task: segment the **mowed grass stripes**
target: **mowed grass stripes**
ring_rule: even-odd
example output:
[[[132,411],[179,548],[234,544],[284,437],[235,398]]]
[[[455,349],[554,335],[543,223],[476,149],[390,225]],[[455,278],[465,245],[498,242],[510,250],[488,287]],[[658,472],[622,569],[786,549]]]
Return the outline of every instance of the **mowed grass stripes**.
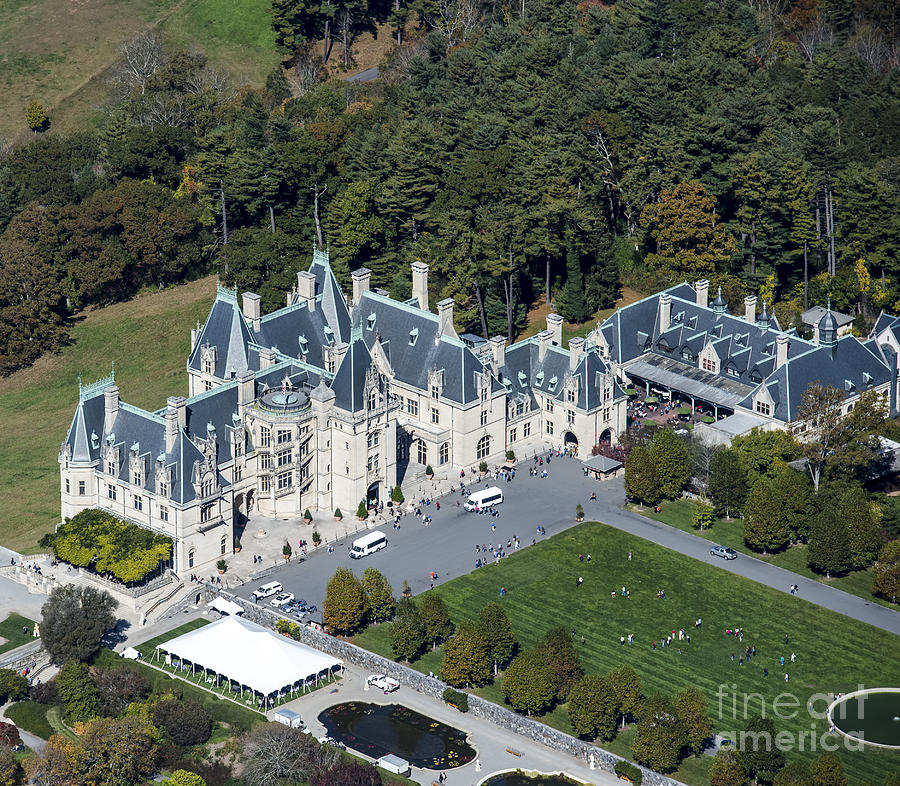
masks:
[[[748,715],[765,710],[779,729],[798,735],[795,756],[811,760],[821,751],[810,752],[810,731],[826,732],[826,722],[814,720],[804,708],[813,694],[850,691],[862,684],[869,686],[900,685],[900,642],[896,636],[598,523],[587,523],[437,588],[456,621],[475,618],[483,604],[494,599],[506,608],[522,646],[531,647],[555,624],[573,631],[586,671],[604,671],[627,662],[639,672],[647,694],[658,692],[670,695],[688,686],[697,686],[707,697],[716,732],[743,729],[745,695]],[[840,749],[851,783],[881,783],[888,773],[900,770],[900,752],[880,751],[851,752]],[[797,697],[799,709],[781,709],[784,719],[773,715],[772,701],[785,691]],[[691,643],[675,641],[671,647],[660,648],[659,641],[682,627],[691,637]],[[757,655],[742,667],[737,664],[746,646],[757,646]],[[727,628],[744,628],[743,642],[725,633]],[[634,633],[636,643],[622,646],[619,639]],[[721,714],[716,692],[724,685]],[[804,732],[804,751],[799,750],[799,732]],[[699,630],[693,626],[698,617],[703,621]],[[631,597],[621,597],[623,584]],[[579,575],[585,582],[576,588]],[[656,596],[664,589],[664,601]],[[733,700],[737,696],[736,719]]]

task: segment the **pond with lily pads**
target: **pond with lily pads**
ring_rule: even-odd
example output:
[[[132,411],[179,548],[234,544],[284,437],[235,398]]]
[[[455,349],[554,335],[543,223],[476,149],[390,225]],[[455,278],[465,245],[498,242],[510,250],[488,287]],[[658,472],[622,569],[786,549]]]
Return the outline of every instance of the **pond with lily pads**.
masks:
[[[319,714],[318,719],[326,728],[328,735],[359,752],[376,759],[388,754],[394,754],[408,761],[414,767],[439,770],[459,767],[472,761],[477,753],[469,744],[465,732],[437,721],[401,705],[380,705],[363,702],[346,702],[328,708]]]
[[[579,782],[561,775],[543,774],[526,774],[519,771],[514,772],[502,773],[487,780],[483,786],[578,786]]]

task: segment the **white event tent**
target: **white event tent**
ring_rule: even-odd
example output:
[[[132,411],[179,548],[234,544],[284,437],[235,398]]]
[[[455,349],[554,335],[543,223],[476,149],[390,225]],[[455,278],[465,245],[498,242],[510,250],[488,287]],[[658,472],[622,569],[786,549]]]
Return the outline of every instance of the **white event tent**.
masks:
[[[308,686],[344,665],[341,661],[250,621],[236,616],[225,616],[209,624],[188,632],[157,646],[155,656],[158,660],[161,652],[166,654],[166,663],[174,663],[182,668],[207,673],[207,682],[219,682],[220,677],[231,682],[241,694],[247,689],[264,697],[282,696]]]
[[[209,605],[209,608],[219,612],[223,615],[239,615],[244,612],[244,608],[238,604],[221,596],[217,596]]]

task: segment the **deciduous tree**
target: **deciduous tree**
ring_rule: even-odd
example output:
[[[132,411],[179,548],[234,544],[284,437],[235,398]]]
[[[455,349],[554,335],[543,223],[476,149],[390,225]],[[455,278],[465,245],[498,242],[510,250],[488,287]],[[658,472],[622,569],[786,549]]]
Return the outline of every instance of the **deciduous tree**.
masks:
[[[836,511],[827,509],[817,516],[810,530],[809,539],[808,561],[811,568],[828,576],[845,574],[852,564],[847,528]]]
[[[834,752],[824,752],[814,761],[810,769],[811,780],[814,786],[846,786],[847,779],[841,759]]]
[[[459,624],[453,636],[449,639],[444,648],[444,658],[441,665],[441,676],[447,683],[456,687],[467,687],[485,684],[491,681],[491,662],[489,645],[475,624],[467,621]]]
[[[682,749],[687,743],[687,736],[683,725],[669,699],[660,695],[656,695],[645,700],[639,712],[639,719],[631,749],[636,761],[660,772],[670,772],[677,767]]]
[[[785,765],[785,755],[776,744],[776,729],[771,719],[754,716],[749,719],[745,731],[741,736],[740,760],[748,774],[756,780],[771,783],[780,769]]]
[[[43,106],[38,100],[33,100],[29,105],[26,111],[26,123],[34,134],[46,130],[49,122]]]
[[[8,701],[17,701],[25,696],[28,692],[28,680],[21,674],[17,671],[5,668],[0,670],[0,707]]]
[[[709,528],[714,523],[714,507],[701,500],[697,500],[692,506],[692,514],[691,523],[694,528],[702,531]]]
[[[746,773],[737,752],[723,747],[717,753],[709,772],[710,786],[743,786],[746,782]]]
[[[773,782],[773,786],[813,786],[811,779],[810,770],[806,762],[794,760],[787,763],[776,775]]]
[[[365,591],[359,579],[348,568],[339,568],[328,582],[323,609],[323,617],[325,624],[331,632],[339,634],[351,634],[359,628],[368,610]]]
[[[673,701],[676,714],[686,734],[688,746],[694,755],[699,755],[702,751],[705,743],[712,734],[712,725],[709,718],[706,701],[702,693],[696,687],[689,687],[678,693]]]
[[[443,599],[436,592],[428,592],[421,599],[421,613],[427,638],[431,642],[434,649],[438,643],[449,638],[453,632],[453,624]]]
[[[414,600],[402,597],[397,606],[396,619],[390,628],[390,637],[394,658],[398,660],[415,660],[424,648],[428,640],[425,624],[421,613]]]
[[[874,577],[874,584],[873,591],[879,595],[890,600],[895,603],[900,601],[900,540],[893,540],[882,548],[873,569]]]
[[[629,664],[624,664],[608,672],[609,681],[615,691],[623,729],[628,720],[636,718],[640,710],[644,698],[640,679],[636,671]]]
[[[726,518],[730,518],[732,512],[742,511],[747,495],[747,487],[746,476],[741,464],[740,457],[733,449],[719,450],[712,458],[709,490],[717,509],[725,514]]]
[[[81,741],[84,752],[84,783],[90,783],[129,786],[138,786],[145,783],[147,778],[156,768],[156,746],[152,740],[150,731],[141,719],[132,715],[117,719],[110,718],[97,720],[90,724]]]
[[[0,786],[20,786],[24,778],[24,770],[10,748],[0,748]]]
[[[477,628],[488,644],[491,659],[493,663],[495,677],[501,667],[505,667],[515,653],[518,643],[505,609],[499,604],[495,602],[489,602],[482,608],[477,620]]]
[[[98,650],[103,636],[117,621],[113,613],[119,604],[109,593],[87,586],[61,585],[55,587],[42,608],[41,637],[42,643],[54,663],[62,664],[71,659],[87,660]]]
[[[207,786],[207,782],[198,774],[186,770],[180,769],[172,772],[169,778],[162,782],[162,786]]]
[[[211,718],[202,706],[191,700],[165,699],[154,705],[152,713],[153,722],[156,726],[165,730],[177,746],[186,747],[204,743],[209,739],[212,728]]]
[[[557,701],[564,702],[573,686],[580,680],[584,673],[580,658],[573,642],[573,638],[561,627],[554,627],[546,634],[538,645],[537,650],[545,660],[554,685],[555,697]]]
[[[662,497],[660,482],[655,463],[649,449],[639,445],[632,448],[625,463],[625,490],[629,499],[637,501],[642,504],[655,505]]]
[[[577,736],[608,741],[615,737],[619,714],[618,698],[612,684],[606,676],[599,674],[587,674],[572,689],[568,697],[567,708],[572,727]]]
[[[242,757],[244,764],[242,779],[249,786],[278,786],[286,782],[307,781],[315,771],[331,769],[341,758],[339,749],[329,746],[324,746],[298,728],[289,727],[278,723],[258,724],[250,733],[243,747]]]
[[[396,602],[393,596],[391,585],[383,574],[376,568],[365,568],[362,579],[362,583],[365,593],[371,619],[376,622],[384,622],[391,619],[394,613]]]
[[[91,679],[87,665],[75,659],[70,659],[63,666],[57,675],[56,680],[59,697],[63,704],[65,717],[71,722],[76,721],[86,721],[97,716],[100,702],[95,685]]]
[[[673,429],[661,428],[654,434],[650,448],[650,453],[656,468],[662,496],[671,499],[679,497],[690,476],[687,447],[684,441],[674,433]]]
[[[544,656],[536,650],[526,650],[516,656],[505,671],[502,686],[505,699],[515,711],[533,715],[541,715],[548,711],[553,705],[556,694],[556,684]]]

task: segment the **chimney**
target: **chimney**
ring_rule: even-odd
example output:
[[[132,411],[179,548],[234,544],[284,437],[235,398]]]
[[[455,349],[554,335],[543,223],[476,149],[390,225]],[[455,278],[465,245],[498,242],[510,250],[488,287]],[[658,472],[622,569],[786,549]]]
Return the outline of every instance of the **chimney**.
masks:
[[[776,362],[775,367],[779,368],[787,362],[788,354],[788,346],[789,340],[787,334],[779,333],[776,338]]]
[[[179,417],[179,407],[183,411],[185,399],[179,396],[167,397],[167,404],[164,417],[165,421],[165,452],[170,453],[173,451],[180,426]]]
[[[117,386],[111,385],[104,390],[104,430],[107,434],[112,431],[112,426],[118,412],[119,406],[119,390]]]
[[[268,368],[275,365],[276,361],[276,354],[273,348],[265,348],[260,350],[260,368],[263,369]]]
[[[749,324],[756,324],[756,310],[757,296],[747,296],[744,301],[745,305],[745,321]]]
[[[429,311],[428,292],[428,274],[429,266],[426,264],[418,261],[413,263],[411,267],[412,273],[412,295],[418,302],[419,307],[425,311]]]
[[[562,316],[556,313],[549,313],[546,318],[547,329],[552,333],[552,343],[557,346],[562,346],[562,330],[563,320]]]
[[[255,399],[255,377],[252,371],[244,371],[238,377],[238,401],[239,409],[252,404]]]
[[[190,335],[190,343],[191,353],[195,349],[196,343],[200,330],[198,321],[196,328],[191,328]]]
[[[298,271],[297,276],[297,286],[298,302],[306,302],[307,309],[311,312],[315,310],[315,275],[307,271]]]
[[[351,273],[352,283],[352,305],[358,305],[362,297],[370,288],[371,270],[365,268],[361,268]]]
[[[709,281],[705,279],[696,282],[695,286],[696,296],[696,302],[698,306],[707,307],[708,305],[708,301]]]
[[[663,333],[669,328],[671,321],[671,306],[672,300],[670,294],[664,294],[659,296],[659,332]]]
[[[453,337],[458,337],[455,330],[453,318],[455,301],[451,298],[445,298],[437,303],[439,322],[439,327],[438,336],[445,335]]]
[[[246,292],[242,294],[242,309],[244,318],[252,324],[252,328],[254,332],[259,332],[260,326],[260,295],[250,292]]]
[[[495,371],[505,365],[505,353],[506,339],[502,336],[495,336],[489,340],[491,350],[493,366]]]
[[[574,337],[569,340],[569,365],[570,371],[575,371],[584,353],[585,339],[582,337]]]
[[[538,334],[538,344],[539,348],[538,357],[539,362],[543,362],[546,356],[547,348],[552,344],[553,335],[551,330],[545,330]]]

